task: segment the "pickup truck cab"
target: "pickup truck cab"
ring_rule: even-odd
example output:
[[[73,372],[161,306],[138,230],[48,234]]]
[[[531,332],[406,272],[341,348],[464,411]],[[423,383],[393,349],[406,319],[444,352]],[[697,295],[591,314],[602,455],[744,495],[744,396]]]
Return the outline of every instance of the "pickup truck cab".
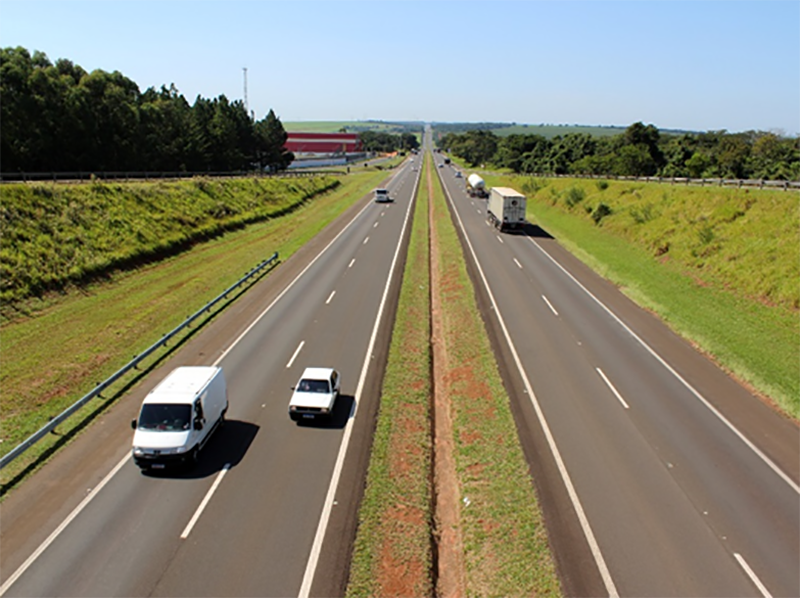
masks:
[[[293,392],[289,405],[289,416],[294,421],[309,419],[325,418],[330,419],[340,390],[340,375],[335,369],[327,368],[310,367],[305,369]]]

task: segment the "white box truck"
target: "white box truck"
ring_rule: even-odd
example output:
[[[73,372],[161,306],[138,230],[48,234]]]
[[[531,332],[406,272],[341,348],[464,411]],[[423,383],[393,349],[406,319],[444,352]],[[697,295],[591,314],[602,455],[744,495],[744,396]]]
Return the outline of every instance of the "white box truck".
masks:
[[[149,393],[143,401],[138,418],[131,421],[134,432],[132,451],[134,461],[142,470],[161,469],[173,465],[193,466],[197,461],[199,452],[208,441],[215,430],[223,425],[228,406],[226,383],[222,368],[207,366],[184,366],[174,370]]]
[[[526,197],[520,193],[513,189],[505,187],[493,187],[490,192],[487,209],[487,216],[489,220],[495,227],[501,231],[520,229],[525,225],[526,219]]]

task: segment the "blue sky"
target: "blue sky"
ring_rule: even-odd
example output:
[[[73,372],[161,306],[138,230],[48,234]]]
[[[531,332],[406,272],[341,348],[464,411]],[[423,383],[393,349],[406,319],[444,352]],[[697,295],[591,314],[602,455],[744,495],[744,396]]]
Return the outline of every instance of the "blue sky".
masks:
[[[664,129],[713,130],[773,130],[792,135],[800,134],[800,2],[591,1],[435,2],[321,2],[145,0],[136,1],[0,0],[0,45],[43,51],[53,61],[65,57],[87,70],[117,70],[136,82],[141,90],[172,83],[192,103],[196,96],[243,98],[243,67],[247,67],[249,106],[261,119],[271,107],[283,121],[322,120],[368,120],[479,121],[627,126],[638,121]]]

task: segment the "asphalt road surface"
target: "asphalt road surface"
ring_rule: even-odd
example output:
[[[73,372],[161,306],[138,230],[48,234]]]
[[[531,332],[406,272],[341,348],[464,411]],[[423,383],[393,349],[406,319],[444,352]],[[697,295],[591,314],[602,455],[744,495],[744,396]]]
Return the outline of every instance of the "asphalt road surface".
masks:
[[[10,596],[282,596],[342,594],[346,583],[349,557],[377,405],[378,391],[394,314],[419,173],[408,161],[386,182],[395,203],[377,204],[366,198],[231,306],[134,391],[4,501],[0,523],[0,591]],[[173,368],[184,364],[222,365],[228,385],[228,423],[208,442],[195,471],[145,475],[131,462],[131,422],[144,395]],[[294,423],[288,418],[288,400],[303,369],[308,366],[335,367],[342,375],[341,393],[332,422],[319,424]]]
[[[446,189],[492,338],[545,512],[560,572],[568,595],[672,596],[800,596],[800,437],[796,426],[767,407],[662,324],[580,263],[534,222],[518,233],[501,233],[487,223],[487,200],[467,196],[464,178],[456,178],[454,166],[436,168]]]

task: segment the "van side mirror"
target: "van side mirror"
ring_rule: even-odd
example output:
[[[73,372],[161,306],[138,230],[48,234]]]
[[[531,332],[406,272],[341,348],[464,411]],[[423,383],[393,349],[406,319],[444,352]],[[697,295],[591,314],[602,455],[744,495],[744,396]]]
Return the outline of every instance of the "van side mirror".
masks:
[[[135,430],[137,427],[137,420],[135,419],[134,418],[131,422],[131,428]]]
[[[194,429],[197,430],[202,430],[203,428],[203,422],[201,418],[196,418],[194,421]]]

